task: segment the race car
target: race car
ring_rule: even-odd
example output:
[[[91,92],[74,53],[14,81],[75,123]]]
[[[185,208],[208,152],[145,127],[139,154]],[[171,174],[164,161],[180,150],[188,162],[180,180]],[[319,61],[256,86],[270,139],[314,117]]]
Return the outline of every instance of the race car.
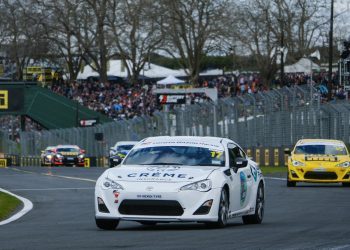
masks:
[[[343,141],[337,140],[313,139],[302,139],[297,142],[292,152],[287,149],[285,153],[289,154],[288,166],[287,187],[295,187],[297,182],[329,183],[342,183],[343,186],[350,186],[350,157],[346,146]]]
[[[55,149],[55,153],[53,156],[52,165],[57,166],[84,166],[85,150],[80,149],[78,146],[74,145],[57,145]]]
[[[225,227],[231,218],[242,217],[245,224],[259,224],[263,221],[264,209],[265,185],[263,175],[257,164],[249,158],[238,144],[229,139],[213,137],[169,136],[145,138],[133,147],[133,148],[118,167],[108,169],[98,178],[95,188],[95,221],[98,228],[106,230],[114,230],[122,220],[135,221],[145,225],[152,225],[163,222],[198,222],[217,227]]]
[[[119,141],[121,142],[117,142],[114,146],[110,148],[109,159],[109,165],[110,167],[114,167],[120,164],[127,154],[133,147],[135,145],[139,142],[136,141]]]
[[[55,153],[55,147],[53,146],[49,146],[44,149],[46,150],[41,151],[40,159],[41,165],[42,166],[48,166],[52,165],[52,163],[53,157]]]

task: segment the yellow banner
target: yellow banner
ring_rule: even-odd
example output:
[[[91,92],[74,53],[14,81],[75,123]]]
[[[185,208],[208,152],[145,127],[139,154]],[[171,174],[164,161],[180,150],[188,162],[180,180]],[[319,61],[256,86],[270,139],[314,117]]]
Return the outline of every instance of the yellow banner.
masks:
[[[7,159],[0,159],[0,167],[7,167]]]

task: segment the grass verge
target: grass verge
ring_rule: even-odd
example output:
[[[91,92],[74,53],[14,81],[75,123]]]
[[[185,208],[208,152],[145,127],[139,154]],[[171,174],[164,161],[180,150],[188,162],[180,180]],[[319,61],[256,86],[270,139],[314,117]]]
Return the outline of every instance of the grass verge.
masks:
[[[279,173],[283,174],[285,173],[286,175],[287,171],[287,167],[283,166],[284,167],[277,166],[279,167],[272,166],[274,167],[268,166],[260,166],[260,170],[261,169],[263,174],[272,174]]]
[[[7,219],[16,209],[17,207],[21,205],[21,201],[18,199],[6,193],[0,192],[0,221]]]

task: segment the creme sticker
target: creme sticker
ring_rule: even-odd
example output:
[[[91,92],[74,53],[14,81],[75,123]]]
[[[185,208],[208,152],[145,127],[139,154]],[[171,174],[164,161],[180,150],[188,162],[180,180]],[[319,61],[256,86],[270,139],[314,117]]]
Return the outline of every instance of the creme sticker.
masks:
[[[221,163],[221,161],[217,160],[212,160],[212,164],[215,165],[220,165]]]

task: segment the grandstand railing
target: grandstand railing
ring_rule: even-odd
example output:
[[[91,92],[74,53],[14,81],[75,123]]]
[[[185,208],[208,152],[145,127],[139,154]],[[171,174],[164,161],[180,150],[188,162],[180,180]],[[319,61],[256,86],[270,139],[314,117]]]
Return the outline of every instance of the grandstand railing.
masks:
[[[146,137],[162,135],[217,136],[230,138],[237,142],[245,148],[254,147],[291,147],[298,140],[302,138],[327,138],[340,139],[349,142],[350,110],[350,104],[346,101],[334,101],[322,104],[320,95],[315,88],[306,85],[287,87],[266,92],[261,92],[254,94],[246,94],[241,96],[220,99],[216,105],[210,102],[204,102],[191,105],[178,106],[168,112],[158,112],[151,116],[143,116],[128,120],[117,121],[88,128],[59,129],[46,131],[32,132],[21,132],[20,136],[22,156],[38,155],[42,149],[48,146],[60,144],[75,144],[86,150],[88,155],[99,157],[108,155],[108,149],[118,141],[123,140],[140,140]],[[100,141],[95,140],[95,133],[103,133],[104,140]],[[214,123],[213,114],[216,108],[217,118],[217,123]]]

